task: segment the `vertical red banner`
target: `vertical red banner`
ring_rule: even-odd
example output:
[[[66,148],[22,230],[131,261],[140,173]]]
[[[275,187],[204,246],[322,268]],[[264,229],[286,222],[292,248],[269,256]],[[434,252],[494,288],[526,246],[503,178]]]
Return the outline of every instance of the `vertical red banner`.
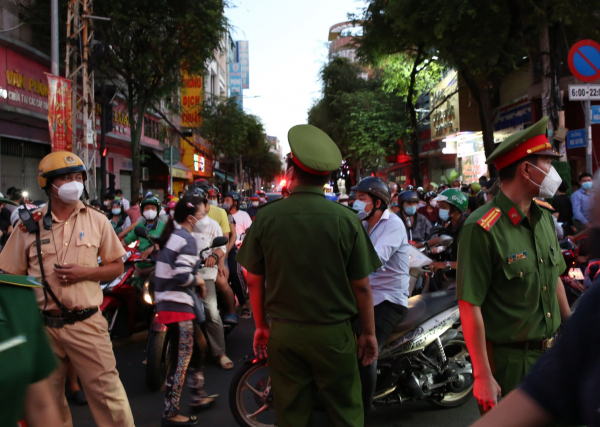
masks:
[[[57,76],[47,74],[48,80],[48,121],[52,151],[72,151],[72,130],[71,126],[72,110],[72,103],[71,84],[70,80]]]

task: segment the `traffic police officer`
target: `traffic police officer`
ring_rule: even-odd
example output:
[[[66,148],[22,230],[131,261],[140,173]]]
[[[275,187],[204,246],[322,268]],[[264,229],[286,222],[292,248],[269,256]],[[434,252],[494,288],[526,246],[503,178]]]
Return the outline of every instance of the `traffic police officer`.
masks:
[[[507,138],[487,159],[488,164],[493,162],[499,172],[501,190],[493,200],[470,215],[463,227],[458,249],[457,294],[465,339],[472,359],[475,377],[474,394],[483,413],[497,404],[498,396],[507,394],[516,387],[540,355],[553,345],[555,334],[562,321],[568,319],[570,312],[563,285],[559,276],[566,268],[557,239],[551,213],[534,202],[533,197],[552,197],[562,180],[551,164],[551,160],[560,157],[552,148],[546,137],[547,117],[530,127]]]
[[[299,125],[289,129],[288,138],[291,150],[286,177],[291,193],[290,197],[262,206],[244,241],[236,260],[248,270],[248,285],[256,326],[254,349],[258,357],[266,357],[268,344],[269,364],[278,425],[282,427],[311,425],[314,399],[318,393],[327,410],[330,426],[362,426],[364,422],[357,359],[357,346],[352,332],[350,320],[358,312],[364,331],[358,342],[358,356],[366,367],[377,357],[372,295],[367,275],[380,267],[381,263],[356,213],[340,204],[328,202],[321,187],[329,181],[330,172],[340,167],[342,159],[339,149],[325,133],[312,125]],[[271,315],[272,325],[268,326],[265,310]],[[265,277],[269,284],[265,290]]]
[[[70,152],[61,151],[50,154],[43,158],[38,168],[38,181],[49,197],[49,203],[29,218],[21,216],[23,222],[12,234],[0,256],[0,269],[15,275],[28,275],[45,279],[43,289],[36,289],[38,303],[59,367],[50,377],[53,396],[59,404],[62,426],[72,426],[71,414],[65,396],[65,383],[68,361],[72,363],[81,380],[96,424],[100,426],[133,426],[133,418],[126,394],[118,374],[111,341],[107,331],[107,323],[98,308],[104,298],[98,282],[115,279],[123,272],[122,256],[125,252],[105,215],[89,207],[80,200],[86,178],[86,168],[80,158]],[[102,260],[102,266],[98,266],[98,255]]]

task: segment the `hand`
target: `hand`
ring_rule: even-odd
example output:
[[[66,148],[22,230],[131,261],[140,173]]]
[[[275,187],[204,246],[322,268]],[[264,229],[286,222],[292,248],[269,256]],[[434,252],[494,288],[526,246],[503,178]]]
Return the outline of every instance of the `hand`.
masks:
[[[153,252],[154,251],[154,247],[150,247],[142,252],[140,255],[140,257],[141,261],[145,261]]]
[[[209,257],[205,259],[205,267],[214,267],[216,263],[216,259],[214,257],[210,256]]]
[[[270,328],[268,327],[257,327],[255,331],[253,345],[254,352],[257,357],[261,359],[263,358],[267,358],[267,344],[270,332]]]
[[[370,335],[362,334],[358,340],[357,348],[358,352],[358,358],[362,360],[362,365],[366,367],[376,361],[378,354],[378,344],[375,335]]]
[[[219,265],[218,267],[219,271],[219,275],[223,276],[226,281],[228,280],[229,276],[229,270],[224,266],[226,265]]]
[[[198,295],[201,299],[205,299],[206,295],[206,285],[203,279],[198,275],[197,277],[201,278],[198,280],[197,281],[197,293]]]
[[[446,263],[444,262],[434,262],[430,265],[430,269],[434,271],[438,270],[442,270],[446,269]]]
[[[73,284],[81,281],[86,280],[89,268],[85,267],[75,264],[66,264],[59,268],[54,267],[54,272],[58,279],[60,284],[65,286]]]
[[[475,377],[474,384],[473,393],[480,406],[483,408],[484,412],[492,409],[498,402],[498,397],[501,396],[501,388],[491,374],[484,377]]]

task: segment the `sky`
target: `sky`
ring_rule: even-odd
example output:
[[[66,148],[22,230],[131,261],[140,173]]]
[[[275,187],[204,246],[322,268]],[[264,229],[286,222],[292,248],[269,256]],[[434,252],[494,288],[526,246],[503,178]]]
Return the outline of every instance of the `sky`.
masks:
[[[287,133],[292,126],[307,123],[307,113],[314,100],[320,97],[321,85],[319,79],[319,70],[327,60],[328,49],[327,44],[329,29],[332,25],[347,21],[348,12],[356,12],[364,4],[360,1],[352,0],[232,0],[234,7],[227,10],[226,14],[233,28],[232,33],[234,40],[249,40],[249,78],[250,88],[244,90],[244,110],[259,117],[264,124],[267,134],[279,138],[284,156],[289,152]]]

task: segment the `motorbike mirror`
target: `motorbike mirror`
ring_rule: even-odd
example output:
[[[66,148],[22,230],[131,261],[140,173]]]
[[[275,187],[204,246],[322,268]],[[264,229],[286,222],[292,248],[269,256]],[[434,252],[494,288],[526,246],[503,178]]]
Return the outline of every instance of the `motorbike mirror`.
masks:
[[[139,227],[139,226],[133,229],[135,234],[138,238],[142,238],[149,239],[149,237],[148,230],[144,227]]]
[[[445,229],[441,226],[433,226],[430,230],[429,234],[429,238],[430,238],[440,233]]]
[[[453,241],[453,237],[452,237],[448,235],[441,235],[439,239],[439,245],[447,247],[451,245]]]
[[[211,248],[214,248],[224,246],[228,243],[228,238],[224,236],[219,236],[221,237],[216,237],[213,241],[211,245]]]

